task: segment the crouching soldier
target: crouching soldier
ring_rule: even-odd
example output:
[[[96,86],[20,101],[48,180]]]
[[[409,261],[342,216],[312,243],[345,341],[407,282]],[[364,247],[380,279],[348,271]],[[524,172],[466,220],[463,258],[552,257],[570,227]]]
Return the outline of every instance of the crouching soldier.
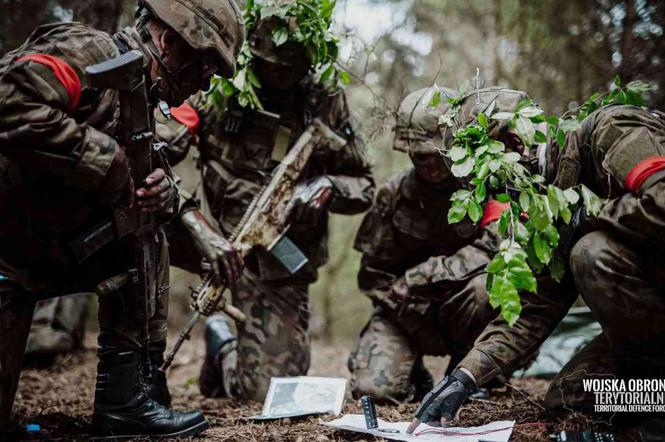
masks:
[[[273,16],[269,19],[258,19],[254,28],[248,30],[249,48],[253,56],[252,67],[261,85],[256,94],[266,110],[255,110],[240,105],[237,96],[229,97],[223,104],[208,106],[192,100],[200,115],[199,148],[203,179],[202,190],[215,223],[206,223],[195,204],[188,205],[180,219],[187,241],[198,249],[198,256],[191,254],[190,267],[199,265],[202,256],[210,263],[217,280],[232,280],[242,272],[233,289],[233,304],[247,316],[248,320],[238,326],[238,335],[231,334],[223,316],[215,316],[209,319],[206,329],[206,358],[199,381],[201,392],[208,397],[238,396],[263,401],[272,376],[293,376],[306,374],[310,364],[309,309],[309,285],[317,279],[317,269],[327,261],[327,237],[329,213],[352,214],[361,212],[371,205],[374,184],[362,144],[355,138],[344,90],[325,86],[315,81],[310,60],[304,45],[291,39],[277,47],[273,40],[273,31],[283,23]],[[291,223],[288,235],[310,261],[293,275],[273,256],[265,251],[252,252],[246,260],[244,270],[228,240],[238,228],[249,205],[269,181],[272,172],[316,117],[348,142],[339,151],[324,147],[315,151],[303,171],[292,202]],[[171,240],[183,245],[183,238]]]
[[[553,381],[545,397],[545,406],[551,410],[578,410],[594,413],[594,391],[584,391],[583,379],[663,378],[665,374],[665,299],[663,295],[665,263],[665,115],[660,112],[630,105],[607,105],[585,118],[580,129],[567,134],[564,147],[552,140],[538,156],[540,171],[550,182],[564,189],[582,183],[607,200],[597,218],[584,226],[587,232],[570,251],[570,272],[577,288],[602,328],[602,332],[571,359]],[[447,422],[455,416],[464,398],[478,385],[482,385],[499,373],[508,374],[516,363],[539,346],[565,314],[576,297],[576,290],[569,285],[542,284],[539,280],[539,294],[525,296],[521,318],[511,327],[498,317],[483,331],[473,348],[457,366],[466,376],[458,378],[450,376],[432,390],[432,394],[423,404],[419,420]]]
[[[169,260],[162,228],[155,226],[153,238],[142,243],[157,267],[147,291],[155,292],[154,303],[141,314],[135,308],[147,294],[134,292],[131,275],[135,268],[132,234],[118,238],[113,232],[100,236],[94,228],[108,224],[114,207],[154,214],[158,224],[171,218],[178,208],[177,191],[162,153],[151,148],[153,169],[141,183],[132,179],[126,147],[119,144],[121,117],[126,116],[117,91],[93,87],[87,80],[84,69],[133,50],[142,67],[128,82],[144,83],[150,101],[138,103],[146,108],[161,99],[174,106],[207,85],[215,71],[230,77],[243,35],[239,9],[232,0],[185,2],[146,0],[141,3],[135,28],[128,28],[112,36],[78,23],[60,23],[40,26],[22,46],[0,59],[0,263],[0,318],[0,427],[7,427],[17,385],[20,364],[37,296],[97,291],[99,295],[99,359],[92,425],[93,436],[100,438],[189,435],[203,431],[208,426],[201,412],[174,412],[167,408],[168,394],[164,377],[148,375],[160,364],[166,341],[166,325]],[[93,238],[96,247],[81,249]]]
[[[357,397],[368,393],[379,400],[407,401],[422,398],[432,385],[432,378],[422,364],[423,355],[451,356],[450,367],[454,367],[472,347],[475,339],[496,314],[489,304],[486,288],[486,266],[498,249],[499,241],[494,222],[502,212],[498,203],[492,202],[487,206],[479,227],[468,221],[449,225],[447,218],[451,195],[464,185],[453,176],[446,158],[440,153],[445,144],[437,123],[450,107],[447,100],[456,96],[452,91],[440,90],[442,103],[436,110],[427,107],[436,88],[418,90],[406,97],[400,106],[394,142],[395,149],[408,152],[414,166],[395,176],[379,189],[373,206],[364,219],[356,238],[355,248],[363,253],[358,279],[359,287],[373,301],[374,311],[349,359],[352,393]],[[482,90],[463,100],[458,117],[462,124],[490,106],[509,110],[527,95],[521,92],[496,88]],[[495,125],[494,130],[503,138],[511,138],[507,128]]]

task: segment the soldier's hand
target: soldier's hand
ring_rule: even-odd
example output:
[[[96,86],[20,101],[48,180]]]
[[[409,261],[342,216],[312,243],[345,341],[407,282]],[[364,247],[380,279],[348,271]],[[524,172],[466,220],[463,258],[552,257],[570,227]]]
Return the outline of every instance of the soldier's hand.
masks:
[[[197,249],[204,259],[209,263],[215,285],[228,284],[232,284],[242,275],[243,261],[240,252],[225,238],[210,225],[202,214],[197,210],[191,210],[184,213],[181,217],[181,221],[190,233]]]
[[[304,183],[300,183],[295,187],[294,194],[287,208],[287,212],[291,221],[302,223],[313,223],[317,221],[323,212],[327,210],[328,205],[333,195],[333,186],[331,181],[324,176],[320,176]]]
[[[476,385],[472,378],[462,370],[456,369],[448,376],[444,377],[442,381],[433,388],[424,398],[422,402],[416,411],[416,415],[407,430],[408,435],[412,433],[420,423],[426,423],[432,426],[446,426],[453,420],[461,406],[468,396],[476,390]]]
[[[130,172],[129,162],[123,150],[118,146],[115,151],[114,156],[108,170],[101,182],[99,188],[99,195],[102,202],[109,204],[125,204],[132,206],[134,202],[134,184]]]
[[[138,207],[145,212],[159,212],[172,207],[174,200],[177,196],[177,189],[173,182],[163,169],[158,168],[146,177],[144,181],[144,187],[139,188],[136,193]]]
[[[400,302],[408,299],[410,294],[409,287],[404,277],[401,277],[394,281],[391,287],[393,299],[394,297],[396,302]]]

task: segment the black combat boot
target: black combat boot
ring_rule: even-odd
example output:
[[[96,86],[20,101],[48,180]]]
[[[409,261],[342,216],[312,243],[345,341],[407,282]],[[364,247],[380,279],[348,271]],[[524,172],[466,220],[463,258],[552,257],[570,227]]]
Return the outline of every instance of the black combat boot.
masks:
[[[207,397],[216,398],[228,397],[228,393],[224,387],[224,381],[222,364],[224,356],[234,349],[236,344],[236,338],[230,328],[228,320],[220,314],[209,318],[206,323],[205,333],[206,355],[201,371],[199,381],[200,393]]]
[[[167,408],[171,406],[171,395],[168,386],[165,372],[160,369],[160,368],[164,361],[163,357],[166,346],[166,341],[161,341],[157,342],[151,342],[149,354],[151,366],[151,379],[149,397],[159,404]]]
[[[126,440],[147,436],[153,439],[190,436],[198,434],[209,427],[201,411],[175,412],[160,405],[151,399],[147,393],[149,388],[143,383],[139,361],[138,353],[134,351],[100,354],[91,429],[91,440]]]

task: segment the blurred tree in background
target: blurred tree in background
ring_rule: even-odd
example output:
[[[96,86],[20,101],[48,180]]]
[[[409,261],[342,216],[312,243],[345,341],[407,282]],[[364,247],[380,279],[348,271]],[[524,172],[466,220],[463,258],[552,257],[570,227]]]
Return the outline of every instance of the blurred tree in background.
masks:
[[[402,97],[414,90],[434,83],[454,88],[476,76],[476,67],[485,86],[497,85],[526,90],[549,114],[561,112],[580,103],[595,91],[608,89],[614,75],[618,73],[625,82],[637,79],[652,82],[655,88],[650,98],[650,105],[665,110],[665,0],[337,0],[336,29],[344,35],[343,64],[349,67],[355,80],[349,89],[350,103],[360,132],[365,138],[369,156],[375,166],[375,177],[378,185],[384,183],[390,175],[410,165],[407,155],[392,151],[391,143],[394,114]],[[351,248],[361,217],[333,216],[331,222],[331,255],[312,291],[313,316],[312,327],[315,334],[326,339],[352,340],[369,317],[370,303],[357,289],[356,278],[360,255]],[[131,23],[136,0],[0,0],[0,54],[16,47],[41,23],[63,20],[79,20],[109,32]],[[189,283],[178,273],[176,285],[181,288]],[[174,312],[187,310],[179,306]]]

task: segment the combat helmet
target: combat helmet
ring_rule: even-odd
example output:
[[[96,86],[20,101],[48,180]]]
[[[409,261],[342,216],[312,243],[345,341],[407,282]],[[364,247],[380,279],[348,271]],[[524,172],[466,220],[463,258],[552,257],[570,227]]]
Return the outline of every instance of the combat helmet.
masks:
[[[249,31],[248,40],[250,50],[255,57],[262,59],[271,63],[286,66],[302,65],[310,62],[305,48],[303,44],[290,40],[287,41],[278,46],[274,41],[272,36],[273,32],[284,20],[290,33],[294,31],[296,26],[295,19],[290,17],[283,20],[271,15],[271,17],[259,19],[254,28]]]
[[[411,155],[421,155],[435,153],[439,153],[443,145],[443,141],[439,126],[439,117],[447,112],[449,108],[448,99],[457,97],[457,93],[450,89],[431,86],[416,91],[408,95],[401,103],[398,112],[393,147],[396,150],[409,153]],[[434,108],[429,107],[435,93],[440,93],[440,103]]]
[[[139,4],[147,9],[153,16],[166,24],[176,32],[193,48],[200,51],[211,50],[217,57],[220,74],[225,77],[231,77],[234,71],[235,61],[243,42],[244,36],[244,30],[241,18],[241,11],[234,0],[140,0]]]

